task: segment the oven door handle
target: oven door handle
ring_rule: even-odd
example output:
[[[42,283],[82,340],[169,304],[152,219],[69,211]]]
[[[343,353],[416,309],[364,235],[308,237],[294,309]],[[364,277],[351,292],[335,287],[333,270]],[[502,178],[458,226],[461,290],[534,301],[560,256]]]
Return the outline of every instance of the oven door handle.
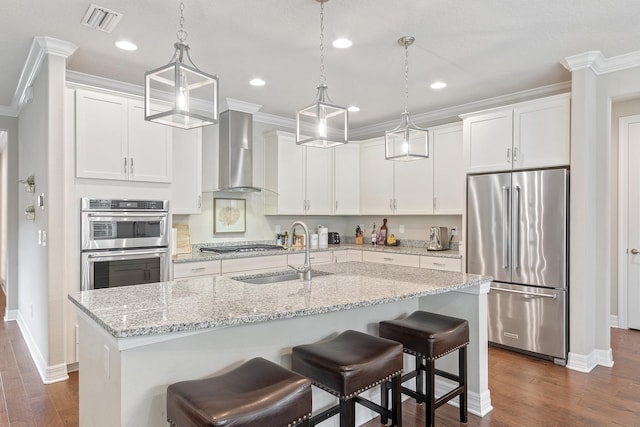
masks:
[[[168,252],[168,248],[163,248],[161,249],[145,250],[137,251],[131,250],[115,251],[111,251],[107,253],[99,252],[101,253],[89,253],[87,257],[95,261],[105,261],[117,259],[132,258],[140,258],[141,256],[156,255],[162,255]]]
[[[158,221],[166,219],[167,215],[160,215],[157,213],[137,213],[133,214],[129,213],[88,213],[87,217],[93,220],[104,220],[108,221],[113,218],[136,218],[153,219],[157,219]]]

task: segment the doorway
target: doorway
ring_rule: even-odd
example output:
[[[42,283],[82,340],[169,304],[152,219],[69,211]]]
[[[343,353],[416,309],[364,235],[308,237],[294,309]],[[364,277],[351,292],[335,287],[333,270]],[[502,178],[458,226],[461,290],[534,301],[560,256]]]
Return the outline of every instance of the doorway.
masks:
[[[619,241],[618,250],[619,304],[619,314],[620,326],[624,328],[640,329],[640,169],[637,165],[637,159],[640,159],[640,115],[634,115],[619,118],[619,151],[618,214]]]

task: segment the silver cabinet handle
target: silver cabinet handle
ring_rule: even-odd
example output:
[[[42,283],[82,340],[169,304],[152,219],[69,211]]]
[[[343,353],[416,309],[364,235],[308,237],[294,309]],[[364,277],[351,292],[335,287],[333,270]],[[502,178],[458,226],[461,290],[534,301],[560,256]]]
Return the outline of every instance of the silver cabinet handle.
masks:
[[[127,158],[125,156],[124,158],[124,172],[125,176],[128,172],[127,170],[128,170]]]
[[[393,210],[393,199],[390,199],[390,205],[389,203],[390,210]]]
[[[509,289],[500,288],[494,287],[490,287],[490,291],[491,290],[502,292],[512,293],[525,295],[538,297],[542,297],[556,299],[558,295],[554,294],[534,293],[530,293],[528,292]]]
[[[393,260],[393,258],[387,257],[382,258],[386,261],[392,262]]]
[[[507,162],[511,163],[511,148],[507,148],[507,154],[506,152],[507,158]]]
[[[439,266],[443,266],[447,265],[445,263],[441,263],[433,262],[432,265]]]
[[[204,267],[200,267],[198,268],[192,268],[191,270],[192,272],[203,271],[207,268]]]
[[[631,254],[635,255],[640,253],[640,251],[639,250],[634,248],[635,249],[632,249],[630,250]]]
[[[198,202],[197,207],[200,208],[202,207],[202,197],[200,194],[198,197]]]
[[[134,159],[132,158],[130,158],[130,172],[132,176],[134,173]]]
[[[335,211],[338,211],[338,202],[336,199],[335,204]]]
[[[514,162],[518,162],[519,160],[519,149],[516,147],[514,147],[513,150],[513,160]]]

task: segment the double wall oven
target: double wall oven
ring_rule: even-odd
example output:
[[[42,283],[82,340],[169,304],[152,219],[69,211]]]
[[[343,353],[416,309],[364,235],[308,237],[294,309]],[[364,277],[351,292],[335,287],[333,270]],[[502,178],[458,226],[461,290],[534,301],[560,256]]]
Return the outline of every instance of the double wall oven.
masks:
[[[81,198],[81,282],[82,290],[97,289],[156,282],[169,280],[170,273],[169,222],[169,203],[165,200],[97,199]]]

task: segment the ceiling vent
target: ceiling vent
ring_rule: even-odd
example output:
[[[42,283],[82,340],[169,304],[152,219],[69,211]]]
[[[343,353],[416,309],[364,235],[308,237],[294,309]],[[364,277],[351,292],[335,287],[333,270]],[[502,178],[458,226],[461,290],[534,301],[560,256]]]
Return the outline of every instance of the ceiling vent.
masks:
[[[83,25],[109,33],[114,29],[121,19],[123,15],[122,14],[91,3],[81,22]]]

